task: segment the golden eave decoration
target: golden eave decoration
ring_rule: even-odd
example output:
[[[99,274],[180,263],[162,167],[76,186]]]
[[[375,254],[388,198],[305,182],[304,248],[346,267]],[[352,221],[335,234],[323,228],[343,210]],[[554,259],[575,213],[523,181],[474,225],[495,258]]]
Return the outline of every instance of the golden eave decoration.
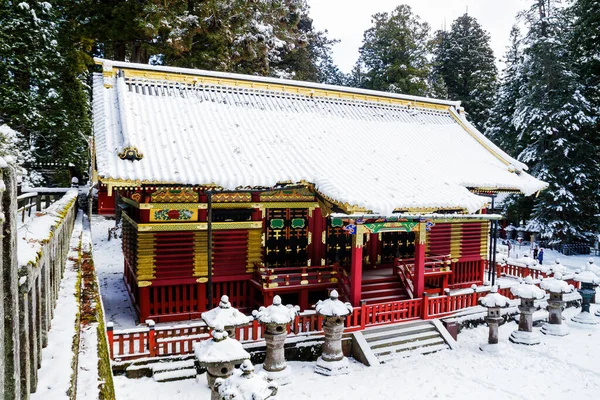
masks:
[[[137,148],[132,146],[130,146],[123,148],[118,154],[119,158],[124,159],[122,160],[138,161],[142,159],[143,155]]]

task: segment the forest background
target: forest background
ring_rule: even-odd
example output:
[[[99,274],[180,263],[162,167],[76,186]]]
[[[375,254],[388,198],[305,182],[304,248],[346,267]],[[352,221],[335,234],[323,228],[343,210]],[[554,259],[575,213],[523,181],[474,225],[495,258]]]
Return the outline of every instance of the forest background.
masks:
[[[486,30],[468,13],[456,19],[447,30],[434,31],[405,5],[372,16],[372,26],[366,30],[356,65],[350,74],[343,74],[330,56],[335,39],[314,28],[306,0],[4,0],[0,2],[0,156],[10,153],[16,162],[32,171],[46,164],[68,165],[71,173],[85,179],[89,168],[92,131],[90,100],[90,73],[97,70],[92,58],[96,56],[115,60],[176,66],[294,79],[462,101],[470,121],[511,155],[529,166],[531,174],[551,184],[535,198],[514,197],[506,201],[508,218],[514,223],[527,220],[529,230],[537,230],[552,243],[591,242],[600,229],[600,169],[598,154],[600,150],[600,3],[596,0],[528,0],[529,7],[519,14],[521,31],[515,26],[510,34],[510,44],[503,58],[505,69],[499,74]],[[67,168],[51,175],[29,173],[31,184],[68,185]]]

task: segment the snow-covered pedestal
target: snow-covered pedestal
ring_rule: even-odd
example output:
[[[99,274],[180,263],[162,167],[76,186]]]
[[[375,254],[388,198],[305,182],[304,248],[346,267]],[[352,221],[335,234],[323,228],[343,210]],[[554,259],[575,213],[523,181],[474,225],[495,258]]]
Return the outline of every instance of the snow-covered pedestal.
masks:
[[[299,308],[290,305],[286,306],[282,305],[280,296],[276,295],[273,299],[273,304],[268,307],[262,307],[257,311],[253,311],[253,317],[266,326],[265,339],[267,349],[265,361],[263,365],[263,369],[269,379],[275,381],[282,386],[292,382],[291,369],[287,364],[285,360],[284,347],[285,340],[287,336],[288,326],[294,319],[297,315]]]
[[[500,309],[509,306],[509,299],[498,292],[498,288],[495,284],[488,295],[479,300],[480,305],[488,309],[488,313],[485,319],[489,327],[489,332],[488,343],[482,343],[480,346],[480,350],[488,352],[499,352],[498,341],[498,328],[502,318],[500,313]]]
[[[591,301],[595,295],[595,289],[600,283],[600,277],[599,277],[591,271],[590,265],[588,265],[585,271],[575,275],[574,280],[581,283],[581,287],[578,291],[582,297],[582,311],[571,319],[572,321],[583,324],[592,325],[600,324],[600,319],[592,314],[590,312],[590,305]]]
[[[218,400],[265,400],[271,398],[277,394],[278,386],[277,382],[270,382],[267,377],[261,374],[255,374],[253,365],[249,360],[245,360],[241,365],[239,369],[234,370],[232,375],[228,379],[218,378],[215,382],[214,387],[219,396]]]
[[[232,306],[227,295],[223,295],[218,306],[201,314],[202,319],[209,327],[213,329],[217,326],[223,326],[230,338],[235,339],[236,337],[236,327],[239,326],[244,325],[252,321],[252,317],[246,316],[237,309]]]
[[[244,350],[241,344],[237,340],[230,338],[228,334],[221,325],[214,327],[212,334],[212,339],[202,341],[194,344],[194,353],[201,366],[207,367],[207,377],[208,385],[211,389],[211,400],[219,400],[219,396],[217,391],[214,386],[216,378],[227,378],[231,375],[236,364],[241,364],[243,360],[250,360],[250,354]]]
[[[535,299],[543,299],[546,295],[545,291],[534,285],[531,276],[527,276],[521,284],[511,287],[511,293],[520,298],[521,302],[518,308],[520,312],[519,326],[518,330],[511,333],[509,340],[513,343],[531,345],[535,345],[540,343],[540,338],[539,334],[533,331],[533,312],[537,309],[534,304]]]
[[[554,264],[550,266],[552,273],[556,275],[557,273],[564,274],[569,272],[568,268],[561,264],[560,258],[559,260],[557,257]]]
[[[541,288],[549,292],[548,306],[547,307],[549,313],[548,320],[549,321],[542,326],[541,332],[548,335],[563,336],[569,334],[569,330],[566,324],[562,324],[562,311],[564,303],[563,295],[567,293],[571,293],[575,290],[573,286],[562,280],[562,274],[556,271],[554,278],[546,279],[540,283]]]
[[[345,374],[349,372],[349,366],[347,358],[343,354],[341,340],[344,328],[344,319],[353,312],[353,307],[349,302],[343,303],[338,299],[339,296],[336,290],[332,290],[329,299],[323,301],[319,301],[316,305],[316,313],[324,317],[323,328],[325,335],[325,340],[322,349],[322,354],[317,361],[315,372],[325,375],[334,375]]]

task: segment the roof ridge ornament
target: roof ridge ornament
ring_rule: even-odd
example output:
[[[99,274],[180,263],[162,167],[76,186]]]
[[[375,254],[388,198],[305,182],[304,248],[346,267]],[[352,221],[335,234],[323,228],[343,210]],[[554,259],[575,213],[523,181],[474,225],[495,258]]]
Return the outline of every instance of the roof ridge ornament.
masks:
[[[142,159],[143,157],[143,153],[139,152],[139,151],[136,147],[132,146],[128,146],[124,148],[118,154],[119,158],[124,159],[122,160],[138,161]]]

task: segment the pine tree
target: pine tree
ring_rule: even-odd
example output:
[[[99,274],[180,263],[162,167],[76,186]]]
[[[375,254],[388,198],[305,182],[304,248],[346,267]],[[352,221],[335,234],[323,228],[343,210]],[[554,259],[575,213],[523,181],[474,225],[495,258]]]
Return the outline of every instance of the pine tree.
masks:
[[[599,226],[594,216],[598,214],[597,198],[599,194],[597,182],[599,170],[596,137],[583,128],[592,122],[590,104],[584,96],[584,88],[579,77],[573,67],[573,55],[568,45],[572,27],[569,23],[570,17],[554,0],[535,0],[533,6],[522,14],[529,30],[524,39],[522,74],[524,81],[521,95],[515,106],[514,124],[524,148],[519,155],[520,161],[527,163],[535,176],[549,183],[549,188],[541,192],[534,205],[531,223],[539,227],[543,236],[555,242],[569,242],[583,240]]]
[[[497,70],[493,53],[490,44],[490,35],[482,29],[476,19],[465,13],[453,22],[450,31],[446,33],[438,33],[434,53],[434,76],[440,76],[447,89],[449,99],[460,100],[466,111],[468,117],[476,127],[482,129],[489,116],[489,111],[493,104],[493,99],[496,89]]]
[[[411,8],[406,5],[402,5],[390,12],[378,13],[372,16],[373,27],[369,28],[364,34],[363,44],[359,50],[360,54],[358,64],[365,68],[360,84],[364,88],[415,95],[429,95],[429,88],[427,80],[430,73],[430,63],[427,58],[430,51],[429,37],[430,27],[426,22],[421,22],[419,17],[413,14]]]
[[[521,88],[524,84],[521,69],[521,64],[523,60],[522,51],[520,43],[521,39],[518,27],[516,25],[511,29],[510,36],[510,44],[504,57],[505,69],[502,71],[500,84],[495,99],[494,105],[490,111],[490,116],[486,124],[485,134],[503,149],[516,158],[523,149],[523,142],[518,140],[518,134],[514,125],[513,120],[515,109],[515,105],[521,94]]]

